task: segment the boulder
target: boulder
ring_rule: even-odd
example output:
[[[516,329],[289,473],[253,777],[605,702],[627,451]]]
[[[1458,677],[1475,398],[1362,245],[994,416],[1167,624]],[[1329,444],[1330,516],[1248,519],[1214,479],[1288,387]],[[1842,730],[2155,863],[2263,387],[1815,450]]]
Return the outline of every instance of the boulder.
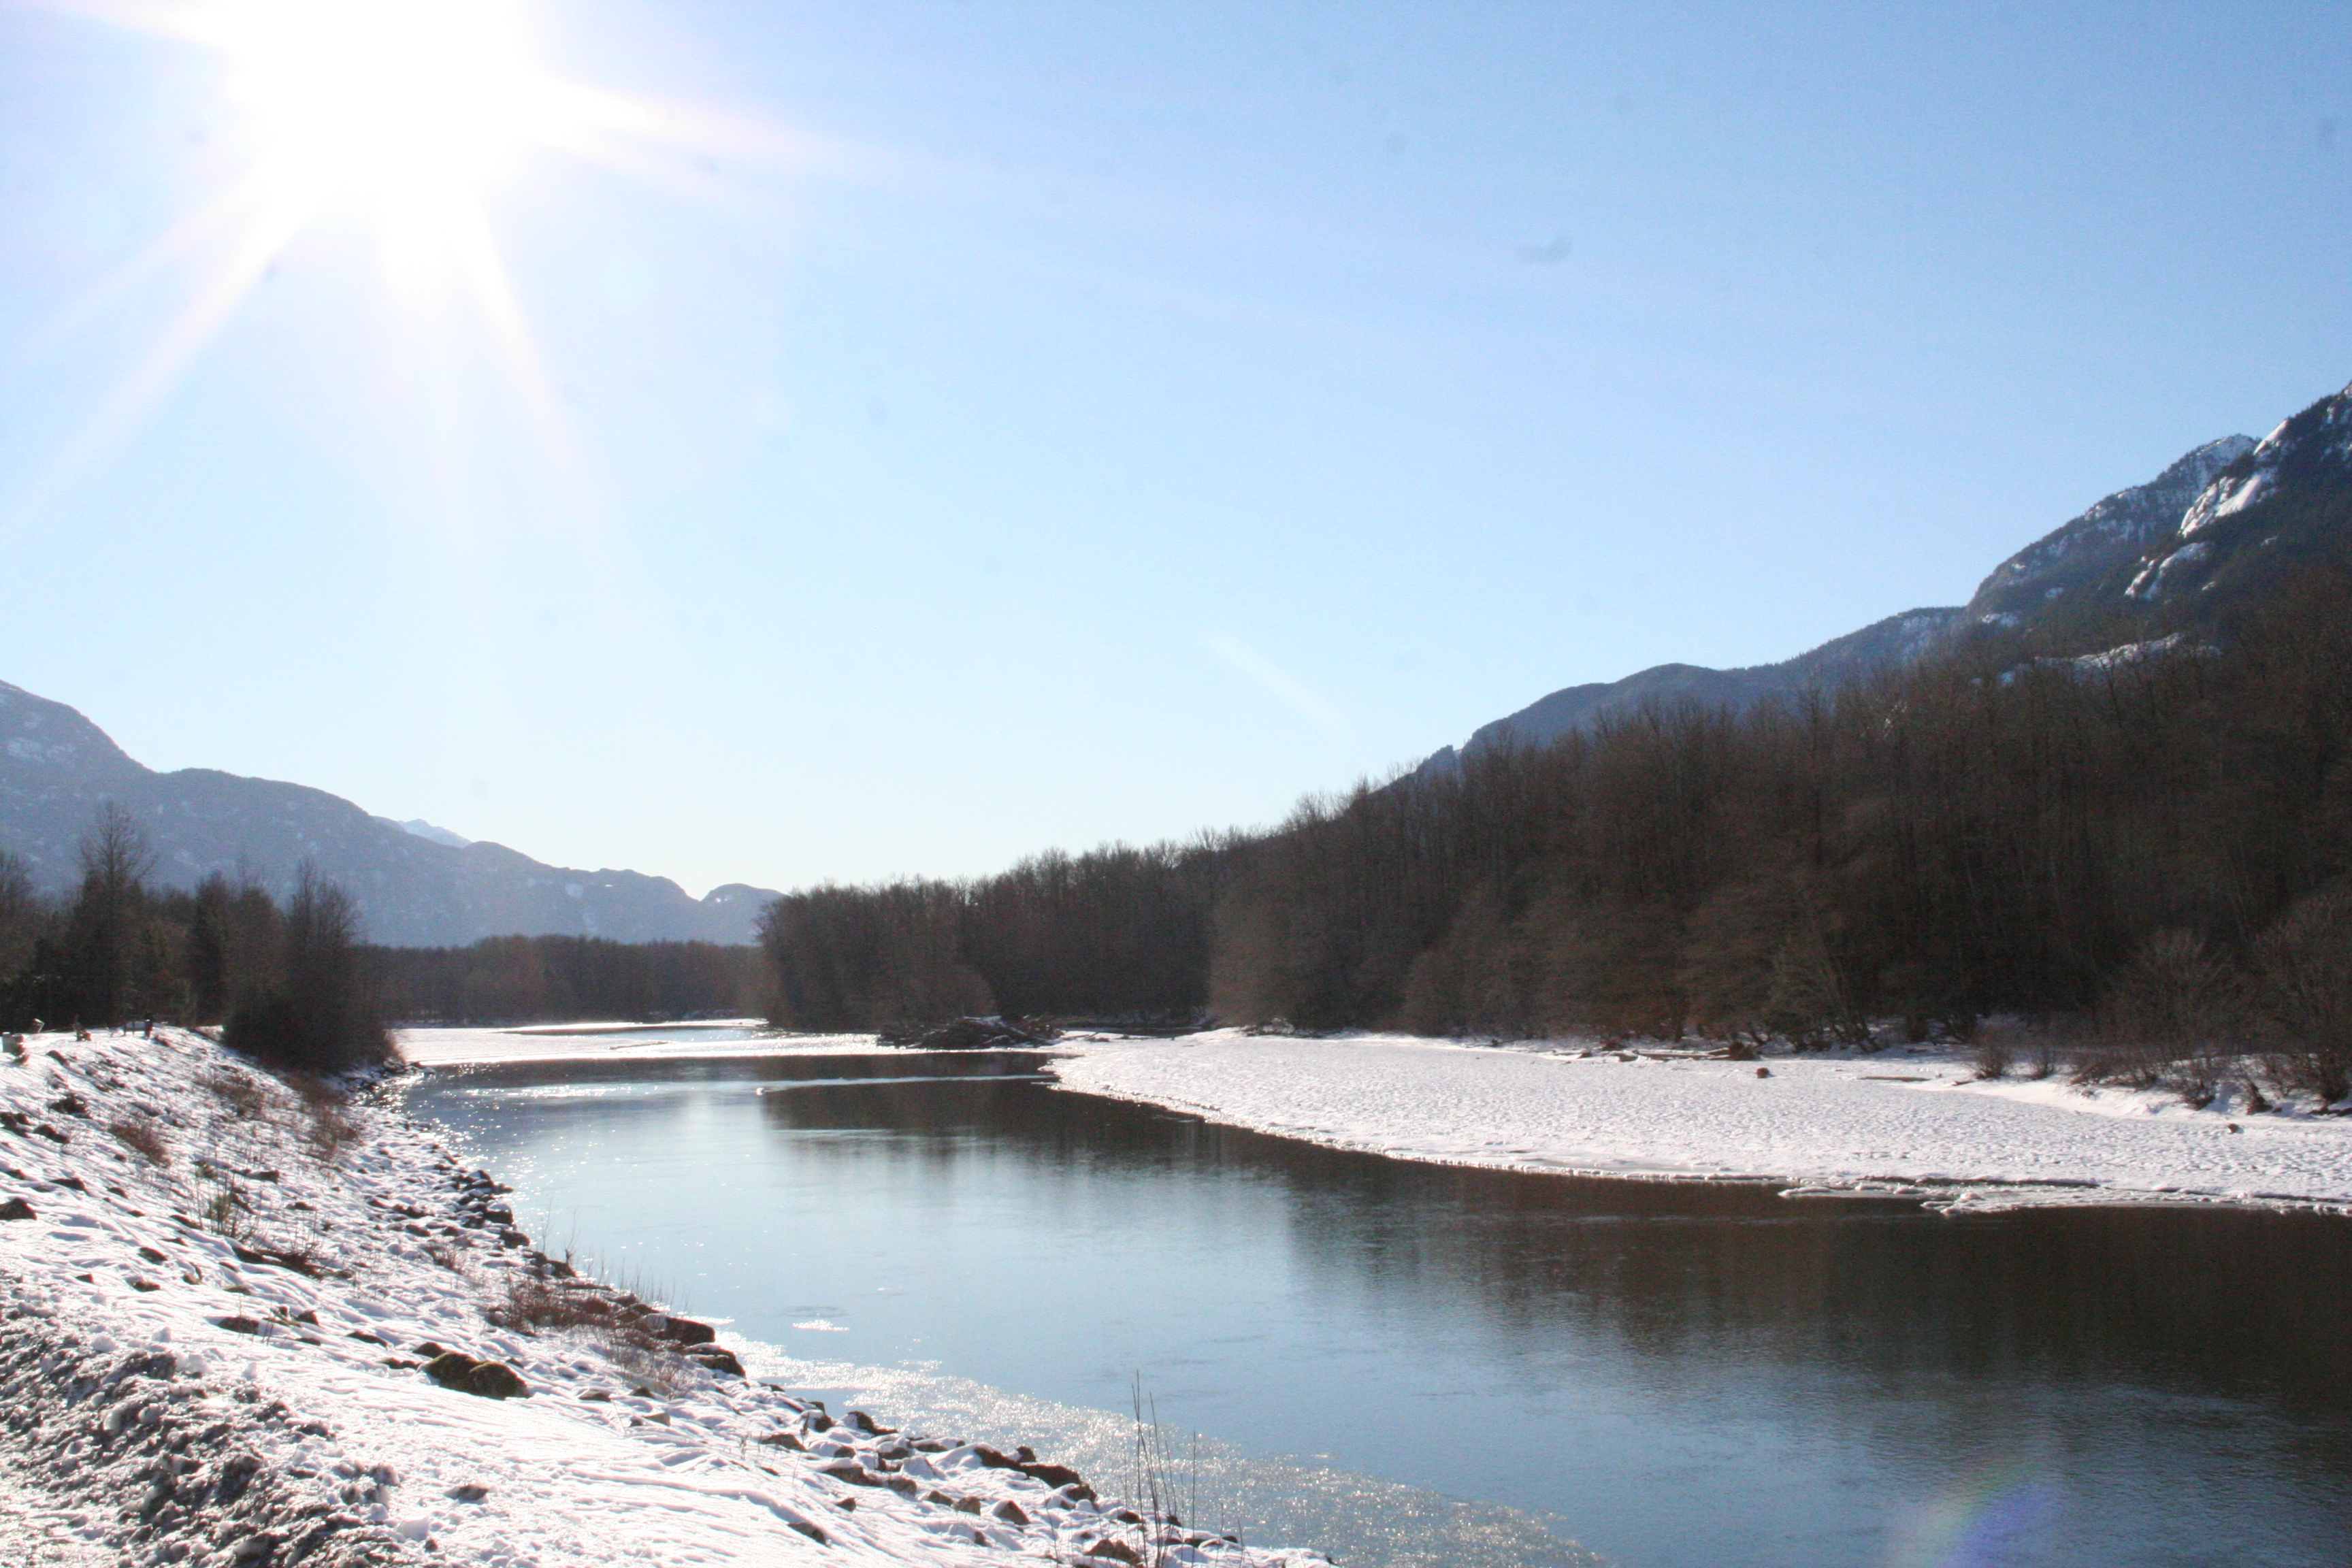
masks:
[[[658,1313],[648,1313],[635,1325],[651,1335],[682,1346],[707,1345],[715,1340],[715,1330],[709,1325],[689,1319]]]
[[[681,1353],[712,1372],[728,1373],[740,1378],[747,1376],[745,1370],[738,1358],[731,1351],[714,1345],[698,1345]]]
[[[426,1375],[446,1387],[486,1398],[501,1399],[528,1396],[530,1391],[520,1376],[501,1363],[478,1361],[458,1352],[446,1351],[422,1367]]]
[[[30,1220],[37,1217],[34,1210],[26,1199],[20,1196],[12,1196],[4,1203],[0,1203],[0,1220]]]

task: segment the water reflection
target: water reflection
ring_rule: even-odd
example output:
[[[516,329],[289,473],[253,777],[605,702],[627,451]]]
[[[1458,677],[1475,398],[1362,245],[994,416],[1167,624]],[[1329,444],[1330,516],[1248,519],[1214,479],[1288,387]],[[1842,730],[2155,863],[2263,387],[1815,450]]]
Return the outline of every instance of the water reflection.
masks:
[[[505,1064],[436,1076],[414,1104],[456,1125],[534,1202],[599,1247],[688,1284],[698,1305],[798,1355],[929,1363],[1003,1390],[1114,1410],[1140,1368],[1173,1418],[1261,1454],[1288,1454],[1560,1517],[1577,1538],[1630,1563],[2305,1563],[2335,1561],[2352,1469],[2352,1363],[2347,1360],[2352,1226],[2312,1215],[2089,1209],[1947,1218],[1884,1200],[1785,1200],[1756,1188],[1590,1181],[1423,1165],[1318,1149],[1043,1087],[1033,1054]]]

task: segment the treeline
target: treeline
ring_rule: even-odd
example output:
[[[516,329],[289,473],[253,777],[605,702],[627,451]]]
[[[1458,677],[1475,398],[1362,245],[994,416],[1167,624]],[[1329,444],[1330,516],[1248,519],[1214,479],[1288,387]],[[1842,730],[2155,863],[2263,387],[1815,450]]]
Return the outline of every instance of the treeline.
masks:
[[[291,896],[282,905],[257,882],[209,876],[194,891],[152,888],[154,853],[132,817],[110,803],[102,805],[79,844],[80,880],[71,899],[53,902],[39,896],[22,860],[0,853],[0,1025],[11,1029],[110,1027],[157,1019],[223,1027],[226,1041],[284,1066],[332,1071],[384,1058],[393,1052],[359,949],[357,913],[345,893],[305,865]]]
[[[872,888],[825,887],[787,895],[764,910],[759,928],[773,985],[769,1016],[782,1027],[820,1031],[863,1029],[971,1015],[1080,1016],[1142,1022],[1192,1018],[1208,1004],[1213,914],[1245,841],[1206,836],[1186,846],[1112,847],[1076,856],[1048,852],[989,879],[969,882],[912,880]]]
[[[701,1016],[757,1016],[766,1007],[766,976],[756,948],[693,942],[625,943],[598,938],[546,935],[490,938],[463,948],[425,949],[371,948],[365,955],[388,1016],[414,1024],[553,1022],[590,1019],[668,1020]]]
[[[2328,574],[2226,629],[2221,650],[2100,665],[1991,642],[1859,686],[1746,711],[1652,707],[1543,749],[1486,752],[1442,779],[1406,778],[1305,804],[1278,830],[1253,838],[1035,860],[995,879],[795,893],[770,908],[761,936],[775,973],[778,1023],[832,1029],[980,1010],[1108,1015],[1205,1008],[1226,1021],[1526,1035],[1571,1031],[1822,1042],[1859,1038],[1872,1018],[1900,1018],[1915,1036],[1966,1034],[1988,1012],[2077,1015],[2152,1037],[2184,964],[2234,998],[2238,1025],[2306,1037],[2344,1027],[2352,995],[2352,897],[2343,893],[2352,823],[2352,584]]]

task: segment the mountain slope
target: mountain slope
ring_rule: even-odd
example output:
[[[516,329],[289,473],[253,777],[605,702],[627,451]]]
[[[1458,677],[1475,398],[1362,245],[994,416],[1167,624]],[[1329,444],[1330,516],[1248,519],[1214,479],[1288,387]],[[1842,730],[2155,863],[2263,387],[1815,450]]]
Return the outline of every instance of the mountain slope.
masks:
[[[451,843],[420,836],[324,791],[200,768],[160,774],[136,763],[78,710],[0,682],[0,847],[23,857],[42,888],[63,892],[79,876],[77,844],[100,801],[111,800],[134,816],[157,851],[157,881],[189,888],[208,872],[250,869],[265,885],[282,891],[306,858],[358,900],[372,941],[400,946],[460,945],[494,934],[577,934],[632,941],[672,940],[750,942],[758,909],[775,893],[734,883],[695,900],[673,881],[626,870],[583,871],[547,866],[496,843]]]
[[[1525,709],[1480,728],[1459,751],[1447,746],[1423,764],[1423,772],[1441,771],[1501,744],[1541,745],[1594,723],[1612,713],[1630,711],[1648,702],[1744,708],[1766,697],[1791,695],[1808,688],[1830,689],[1881,668],[1909,662],[1943,636],[1961,613],[1955,607],[1930,607],[1906,611],[1778,664],[1724,670],[1682,664],[1659,665],[1613,682],[1591,683],[1553,692]]]

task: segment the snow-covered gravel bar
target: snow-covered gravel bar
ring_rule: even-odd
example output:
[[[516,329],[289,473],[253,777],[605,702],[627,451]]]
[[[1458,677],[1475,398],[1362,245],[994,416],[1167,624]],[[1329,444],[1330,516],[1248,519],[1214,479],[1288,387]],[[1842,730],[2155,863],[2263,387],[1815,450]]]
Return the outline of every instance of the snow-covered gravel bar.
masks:
[[[497,1198],[502,1188],[386,1110],[303,1095],[194,1034],[158,1030],[158,1037],[35,1036],[0,1062],[0,1562],[155,1563],[264,1567],[280,1563],[656,1564],[1120,1563],[1158,1549],[1160,1561],[1256,1568],[1322,1559],[1243,1549],[1139,1516],[1035,1458],[882,1426],[889,1413],[835,1413],[734,1374],[704,1331],[541,1259]],[[516,1312],[516,1301],[578,1301],[583,1321],[564,1328]]]
[[[2315,1114],[2311,1107],[2249,1112],[2240,1089],[2194,1110],[2170,1094],[2075,1087],[2060,1079],[1977,1080],[1973,1064],[1954,1053],[1929,1051],[1773,1058],[1764,1064],[1572,1043],[1491,1047],[1396,1036],[1288,1038],[1221,1030],[1167,1040],[1074,1036],[1056,1043],[1058,1077],[1068,1089],[1192,1112],[1213,1121],[1351,1150],[1419,1160],[1568,1174],[1767,1180],[1804,1191],[1916,1194],[1938,1206],[1978,1211],[2033,1204],[2147,1202],[2213,1203],[2352,1211],[2352,1118]]]

